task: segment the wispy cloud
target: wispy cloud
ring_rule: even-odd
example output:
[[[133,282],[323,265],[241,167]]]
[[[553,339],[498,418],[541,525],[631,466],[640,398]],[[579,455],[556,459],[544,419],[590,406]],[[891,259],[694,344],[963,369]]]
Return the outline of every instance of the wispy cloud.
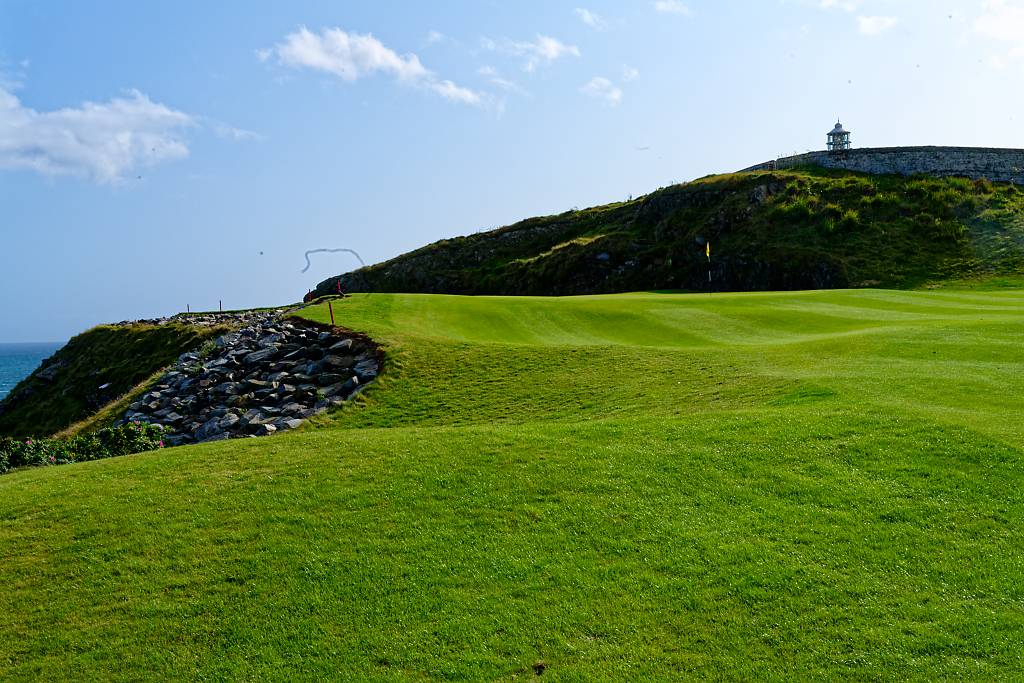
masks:
[[[608,79],[604,77],[596,76],[588,82],[580,87],[580,92],[587,96],[605,101],[605,103],[611,106],[616,106],[621,102],[623,95],[623,91]]]
[[[897,17],[887,16],[857,16],[858,29],[861,34],[869,36],[876,36],[894,27],[898,22]]]
[[[819,0],[819,6],[824,9],[839,9],[851,13],[857,11],[862,4],[862,0]]]
[[[689,7],[678,0],[657,0],[654,4],[654,8],[657,12],[687,16],[691,15],[691,11]]]
[[[1024,46],[1024,5],[1002,0],[989,0],[983,3],[982,11],[976,20],[974,26],[975,30],[982,35],[1000,41]]]
[[[0,87],[0,168],[28,170],[51,176],[66,175],[85,177],[101,183],[116,184],[127,174],[141,168],[188,157],[189,149],[183,134],[186,129],[197,125],[195,117],[155,102],[137,89],[103,103],[85,102],[79,106],[47,111],[38,111],[25,105],[8,89]]]
[[[991,55],[988,59],[989,66],[998,69],[1005,68],[1008,63],[1024,60],[1024,4],[1002,0],[988,0],[983,3],[981,12],[975,21],[974,28],[977,33],[987,39],[1006,45],[1004,53]]]
[[[601,15],[584,8],[575,8],[574,13],[584,24],[596,30],[605,30],[608,26],[608,22]]]
[[[427,40],[428,44],[434,44],[443,42],[446,40],[446,36],[442,33],[438,31],[434,30],[430,30],[427,36]]]
[[[506,39],[499,41],[487,38],[481,39],[481,45],[485,49],[526,59],[522,68],[529,72],[535,71],[539,66],[549,64],[563,57],[570,56],[580,57],[581,53],[578,47],[566,44],[552,37],[538,34],[535,41],[514,41]]]
[[[220,123],[214,123],[213,130],[218,137],[235,141],[259,141],[264,140],[264,137],[258,133],[248,130],[235,127]]]
[[[627,65],[623,65],[622,70],[622,78],[623,82],[630,82],[637,79],[640,74],[639,70],[633,67]]]
[[[488,66],[483,66],[478,69],[478,74],[487,78],[489,83],[503,90],[520,95],[527,96],[530,94],[527,90],[517,83],[509,79],[503,77],[494,67]]]
[[[453,102],[475,105],[484,103],[481,94],[439,77],[423,65],[416,54],[400,55],[369,34],[350,33],[340,28],[325,28],[317,34],[305,27],[301,27],[272,48],[257,53],[262,62],[275,57],[282,66],[299,69],[308,69],[329,74],[349,83],[374,74],[388,75],[403,84],[427,90]]]

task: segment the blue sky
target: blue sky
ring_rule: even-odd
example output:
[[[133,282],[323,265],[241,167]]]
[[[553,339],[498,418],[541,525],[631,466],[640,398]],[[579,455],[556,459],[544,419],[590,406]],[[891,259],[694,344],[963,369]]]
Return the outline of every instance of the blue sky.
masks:
[[[314,254],[311,270],[301,274],[306,249],[346,247],[375,263],[431,241],[507,224],[522,218],[622,199],[706,174],[729,171],[783,154],[820,148],[837,115],[852,132],[855,146],[935,144],[1024,147],[1021,77],[1024,73],[1024,0],[763,0],[756,2],[693,0],[530,2],[139,2],[0,0],[0,341],[60,340],[98,323],[199,309],[281,304],[296,300],[321,279],[359,265],[348,254]]]

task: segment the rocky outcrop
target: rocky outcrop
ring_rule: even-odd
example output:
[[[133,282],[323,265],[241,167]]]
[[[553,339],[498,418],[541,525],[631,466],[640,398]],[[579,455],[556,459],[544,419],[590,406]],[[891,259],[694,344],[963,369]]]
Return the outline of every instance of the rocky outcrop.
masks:
[[[918,147],[858,148],[839,152],[817,151],[777,159],[750,167],[743,171],[775,170],[807,166],[815,166],[876,174],[914,175],[919,174],[937,177],[961,177],[1024,184],[1024,149],[922,146]]]
[[[161,326],[172,324],[186,324],[200,328],[208,328],[222,326],[241,326],[258,323],[274,313],[270,310],[250,310],[227,313],[220,312],[214,313],[181,313],[171,316],[148,319],[126,320],[111,324],[112,327],[130,327],[142,325]]]
[[[377,376],[384,355],[377,346],[363,335],[298,319],[279,319],[275,313],[252,313],[242,328],[216,338],[213,351],[203,357],[197,352],[183,353],[175,365],[143,396],[131,405],[122,420],[161,424],[170,430],[166,440],[171,446],[239,437],[263,436],[301,426],[308,418],[345,402]]]

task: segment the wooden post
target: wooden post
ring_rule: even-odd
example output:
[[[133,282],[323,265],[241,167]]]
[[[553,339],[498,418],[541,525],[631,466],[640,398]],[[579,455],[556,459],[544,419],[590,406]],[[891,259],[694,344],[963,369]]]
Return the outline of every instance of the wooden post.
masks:
[[[219,311],[223,313],[223,309],[222,300],[219,300]]]
[[[334,317],[332,304],[331,301],[328,301],[328,304],[330,315],[332,327],[333,326],[335,325],[335,321]]]
[[[186,307],[187,309],[187,313],[190,313],[190,307],[188,303]]]

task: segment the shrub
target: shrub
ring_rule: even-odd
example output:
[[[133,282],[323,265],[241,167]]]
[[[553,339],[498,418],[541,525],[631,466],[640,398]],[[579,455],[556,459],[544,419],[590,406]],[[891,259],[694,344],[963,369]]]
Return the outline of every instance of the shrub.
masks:
[[[791,222],[805,222],[811,219],[819,205],[820,201],[817,197],[811,196],[801,196],[793,201],[786,203],[782,203],[775,205],[773,212],[775,219]]]
[[[992,194],[994,190],[993,183],[986,178],[980,178],[973,181],[973,187],[976,194]]]
[[[58,465],[120,456],[162,448],[164,428],[158,425],[143,423],[129,423],[120,426],[103,429],[93,433],[80,435],[67,439],[15,439],[7,437],[0,438],[0,473],[17,467]]]
[[[854,209],[849,209],[844,211],[840,219],[840,223],[842,227],[847,228],[855,227],[860,224],[860,215],[858,211]]]
[[[828,217],[833,218],[837,218],[841,216],[843,212],[842,208],[839,204],[835,203],[828,203],[825,207],[825,213]]]

